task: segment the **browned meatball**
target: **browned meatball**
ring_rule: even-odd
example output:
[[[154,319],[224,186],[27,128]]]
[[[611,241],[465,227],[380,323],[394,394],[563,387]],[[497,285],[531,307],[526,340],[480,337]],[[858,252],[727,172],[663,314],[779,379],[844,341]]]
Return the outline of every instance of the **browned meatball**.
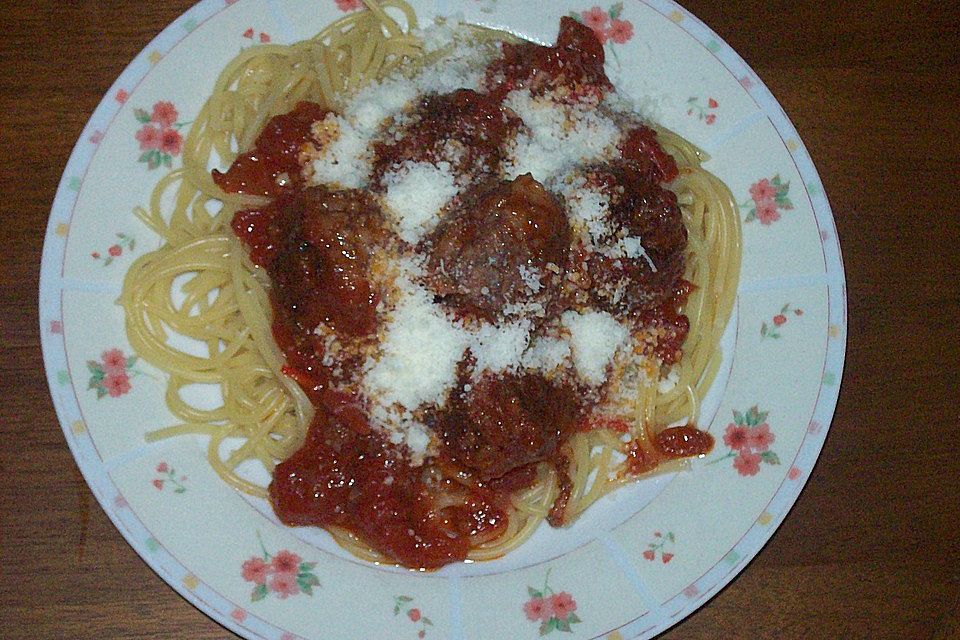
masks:
[[[610,195],[610,218],[612,234],[602,244],[613,244],[623,237],[640,237],[646,255],[631,257],[603,255],[602,251],[591,254],[585,265],[591,282],[590,297],[597,306],[613,313],[636,313],[654,308],[672,295],[684,271],[687,234],[675,193],[658,184],[659,174],[652,170],[642,170],[637,163],[624,162],[590,168],[587,172],[588,180]]]
[[[446,410],[439,416],[435,428],[450,458],[456,463],[476,473],[478,478],[483,481],[500,478],[512,471],[533,463],[550,460],[557,452],[560,446],[572,433],[579,418],[578,395],[572,386],[549,381],[536,374],[494,376],[488,374],[472,385],[469,392],[454,396]]]
[[[493,172],[501,158],[501,146],[508,133],[520,127],[520,119],[508,113],[490,96],[467,89],[460,89],[448,94],[427,95],[400,124],[396,136],[391,136],[389,130],[382,141],[375,144],[374,185],[379,185],[382,178],[391,168],[405,161],[449,162],[455,175],[474,178]]]
[[[385,235],[379,211],[368,194],[360,191],[330,191],[323,187],[314,187],[301,192],[287,203],[272,224],[285,234],[276,257],[268,268],[274,283],[273,293],[283,310],[309,331],[323,321],[343,335],[354,336],[369,335],[375,328],[375,308],[379,298],[368,279],[370,251]]]
[[[427,241],[432,246],[428,263],[430,286],[444,301],[458,311],[492,321],[502,312],[504,305],[535,299],[548,302],[558,289],[555,275],[565,264],[570,242],[570,230],[563,208],[536,180],[527,174],[494,186],[479,187],[464,196],[462,204],[442,221]],[[540,280],[531,286],[530,273]]]

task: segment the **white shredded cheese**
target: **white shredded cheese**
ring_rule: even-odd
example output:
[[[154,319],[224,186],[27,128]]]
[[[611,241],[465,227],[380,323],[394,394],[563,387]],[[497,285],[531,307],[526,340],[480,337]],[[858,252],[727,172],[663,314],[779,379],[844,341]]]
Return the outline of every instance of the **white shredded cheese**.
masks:
[[[521,263],[518,267],[521,279],[529,290],[536,295],[543,287],[541,280],[541,275],[537,269]]]
[[[478,375],[484,371],[495,373],[516,369],[520,364],[521,356],[527,348],[530,342],[531,321],[523,319],[512,323],[497,325],[484,323],[479,330],[472,333],[472,341],[470,349],[476,360],[476,366],[475,371]]]
[[[545,182],[565,168],[581,162],[591,162],[612,156],[622,133],[614,122],[596,110],[595,105],[587,104],[562,104],[554,100],[549,94],[535,97],[526,89],[513,91],[506,96],[504,104],[521,118],[529,131],[520,133],[507,149],[508,158],[503,167],[505,175],[511,179],[528,172],[540,182]]]
[[[456,369],[469,343],[469,335],[459,326],[447,318],[442,308],[434,304],[432,294],[425,289],[400,277],[402,298],[388,320],[379,358],[368,358],[364,366],[365,375],[363,385],[366,395],[386,407],[398,404],[411,411],[425,404],[444,405],[448,390],[456,383]]]
[[[588,310],[583,313],[568,311],[561,316],[562,325],[569,331],[573,358],[578,374],[588,383],[598,385],[605,381],[607,367],[619,348],[627,342],[629,331],[608,313]]]
[[[372,155],[370,150],[373,132],[356,126],[346,118],[329,114],[324,122],[332,132],[332,139],[319,149],[319,157],[313,161],[313,174],[312,179],[314,184],[324,183],[336,185],[345,188],[360,188],[366,185],[372,166]]]
[[[523,355],[522,362],[524,367],[548,373],[563,365],[566,360],[572,355],[569,342],[560,338],[542,337],[537,339]]]
[[[404,241],[415,245],[426,234],[433,230],[439,221],[441,209],[458,194],[458,188],[453,173],[448,162],[440,162],[437,166],[430,163],[406,161],[400,167],[384,176],[386,191],[384,202],[393,221],[398,234]]]
[[[626,257],[636,259],[634,258],[643,257],[653,272],[657,272],[657,268],[643,246],[641,237],[636,236],[622,238],[620,244]]]

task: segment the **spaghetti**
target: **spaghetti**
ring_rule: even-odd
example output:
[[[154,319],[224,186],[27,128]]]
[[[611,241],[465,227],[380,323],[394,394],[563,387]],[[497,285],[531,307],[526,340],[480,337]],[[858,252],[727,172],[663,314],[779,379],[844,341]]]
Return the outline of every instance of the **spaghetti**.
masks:
[[[417,17],[402,0],[382,0],[336,21],[310,40],[287,46],[273,45],[249,48],[225,68],[185,140],[183,166],[159,181],[148,206],[135,214],[164,240],[162,247],[138,259],[127,273],[121,298],[130,342],[137,353],[169,374],[166,402],[180,423],[149,435],[150,440],[191,433],[209,436],[208,459],[216,472],[236,489],[265,498],[269,491],[237,468],[251,460],[271,472],[314,445],[313,429],[331,420],[291,363],[289,344],[277,344],[276,301],[281,293],[255,243],[240,240],[230,227],[250,212],[278,211],[278,195],[305,188],[304,177],[281,162],[270,176],[274,183],[230,183],[232,172],[210,174],[210,167],[241,165],[271,127],[296,129],[298,117],[310,124],[284,161],[303,165],[305,144],[319,145],[317,122],[337,123],[331,114],[343,113],[356,93],[376,82],[441,64],[466,40],[455,40],[452,47],[430,49],[414,32]],[[656,349],[614,358],[607,368],[623,389],[616,403],[613,391],[592,391],[595,406],[615,407],[616,419],[586,420],[558,443],[554,459],[511,470],[500,489],[506,500],[491,499],[498,477],[485,477],[463,461],[473,454],[447,441],[447,448],[460,453],[427,459],[417,470],[417,487],[431,487],[422,519],[449,538],[463,537],[466,543],[452,550],[442,535],[432,545],[441,551],[429,557],[396,544],[340,520],[323,523],[339,544],[361,558],[433,568],[464,556],[480,561],[500,557],[527,539],[545,518],[555,525],[568,524],[608,491],[709,448],[708,436],[690,426],[669,426],[697,421],[699,403],[716,375],[721,355],[719,341],[731,311],[739,275],[740,253],[739,223],[733,198],[724,184],[701,167],[703,153],[674,133],[658,128],[653,144],[642,142],[641,151],[659,147],[676,161],[676,175],[662,176],[679,203],[686,240],[679,264],[684,268],[676,292],[645,311],[661,337]],[[184,399],[185,388],[195,384],[216,385],[223,399],[219,407],[201,408]],[[468,43],[481,48],[500,39],[515,42],[504,34],[473,28]],[[487,520],[466,530],[458,528],[467,503],[475,505],[469,517]],[[439,246],[450,228],[442,220],[428,238]],[[403,162],[389,162],[379,176],[382,192],[394,169]],[[682,345],[682,357],[663,346],[671,336]],[[648,260],[651,279],[658,271],[641,246],[635,261]],[[587,167],[587,180],[618,175]],[[432,421],[434,441],[443,440],[440,418]],[[490,90],[501,99],[510,99],[503,84]],[[474,203],[482,208],[486,192],[477,187]],[[485,302],[471,301],[470,313],[482,313]],[[539,187],[522,187],[524,203]],[[332,195],[322,191],[323,206],[330,208]],[[471,378],[460,390],[485,384]],[[566,189],[562,180],[552,182],[554,192]],[[510,185],[528,185],[519,174]],[[517,128],[508,116],[503,126]],[[410,227],[415,236],[425,229]]]

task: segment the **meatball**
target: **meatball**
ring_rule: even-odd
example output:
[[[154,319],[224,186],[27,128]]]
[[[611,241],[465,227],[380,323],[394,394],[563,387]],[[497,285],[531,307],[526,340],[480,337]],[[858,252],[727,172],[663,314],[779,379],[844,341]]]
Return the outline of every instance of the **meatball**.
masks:
[[[576,100],[579,95],[589,95],[599,98],[612,88],[604,70],[604,55],[603,46],[592,29],[570,17],[562,17],[555,46],[549,47],[527,42],[502,44],[503,56],[493,60],[486,70],[486,83],[491,94],[501,100],[511,91],[520,88],[527,88],[536,96],[552,90]]]
[[[601,249],[588,255],[584,267],[591,283],[589,295],[595,306],[612,313],[630,314],[651,310],[672,296],[684,272],[687,235],[676,195],[659,184],[660,174],[659,169],[650,168],[646,170],[634,162],[622,162],[590,168],[586,171],[588,182],[595,184],[610,197],[610,235],[602,240]],[[642,253],[632,255],[602,249],[615,247],[626,239],[642,244]]]
[[[425,96],[409,115],[402,120],[395,136],[388,135],[374,146],[374,185],[381,185],[383,176],[393,167],[407,161],[436,163],[446,161],[455,175],[476,178],[494,171],[500,160],[503,140],[520,126],[520,119],[510,114],[489,96],[467,89],[459,89],[449,94],[436,94]]]
[[[348,336],[365,336],[375,331],[375,308],[380,298],[369,281],[369,266],[372,249],[385,235],[379,211],[368,194],[360,191],[331,191],[323,187],[315,187],[303,191],[289,201],[272,222],[273,234],[283,236],[278,253],[268,268],[274,284],[274,295],[281,308],[299,324],[310,331],[323,321],[340,334]]]
[[[449,406],[437,419],[435,429],[447,453],[454,462],[475,473],[481,481],[496,479],[532,463],[550,460],[557,452],[560,446],[573,432],[579,418],[578,394],[572,386],[549,381],[541,375],[534,374],[494,376],[489,374],[470,386],[470,391],[454,396]]]
[[[514,180],[475,189],[465,194],[461,205],[445,217],[427,240],[431,247],[428,262],[429,283],[434,292],[458,312],[491,321],[501,314],[505,305],[532,300],[549,302],[558,290],[557,283],[569,250],[570,230],[563,208],[536,180],[527,173]]]

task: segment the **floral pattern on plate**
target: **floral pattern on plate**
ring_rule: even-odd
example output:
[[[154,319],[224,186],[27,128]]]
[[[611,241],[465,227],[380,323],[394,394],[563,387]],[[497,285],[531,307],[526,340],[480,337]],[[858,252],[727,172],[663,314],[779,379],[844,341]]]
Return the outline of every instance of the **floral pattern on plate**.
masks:
[[[539,587],[528,586],[528,594],[530,598],[521,606],[527,619],[533,622],[540,621],[539,632],[541,636],[557,631],[569,633],[573,631],[572,625],[582,622],[576,613],[577,603],[571,594],[565,591],[556,592],[549,586],[549,578],[550,570],[547,570],[543,585]]]
[[[727,454],[708,463],[713,464],[733,457],[733,466],[741,476],[754,476],[758,474],[762,463],[769,465],[780,465],[780,460],[777,454],[769,448],[776,439],[767,422],[768,412],[759,410],[756,404],[745,412],[733,411],[734,420],[726,428],[722,442],[730,449]]]
[[[761,322],[760,335],[762,339],[777,339],[781,338],[780,328],[786,325],[790,316],[799,317],[803,315],[803,310],[798,308],[791,308],[791,304],[787,303],[781,308],[779,312],[772,317],[769,324],[765,321]]]
[[[116,233],[117,242],[111,245],[102,253],[99,251],[93,251],[90,256],[95,260],[100,262],[105,267],[111,265],[115,259],[120,257],[123,253],[125,249],[132,252],[134,250],[136,242],[134,236],[123,233]]]
[[[102,352],[100,360],[87,360],[87,366],[91,375],[88,382],[88,389],[96,391],[97,400],[107,397],[116,398],[129,393],[132,388],[130,379],[143,373],[134,367],[139,359],[136,355],[127,356],[120,348],[113,348]]]
[[[790,181],[783,181],[779,174],[775,174],[771,179],[763,178],[751,185],[749,189],[750,199],[738,205],[742,209],[750,208],[743,222],[759,221],[761,225],[770,225],[781,218],[780,212],[794,209],[793,204],[788,196],[790,185]]]
[[[717,119],[717,110],[719,106],[718,101],[711,97],[707,98],[705,101],[696,96],[691,96],[687,101],[688,108],[687,113],[688,116],[694,117],[708,125],[712,125],[716,123]]]
[[[297,554],[285,549],[272,554],[267,550],[258,531],[257,538],[261,548],[261,555],[251,557],[241,565],[241,575],[244,580],[255,584],[249,597],[252,602],[261,601],[271,594],[283,599],[302,593],[312,597],[314,587],[320,587],[321,583],[313,572],[316,562],[306,562]]]
[[[413,606],[414,597],[406,595],[399,595],[394,597],[394,606],[393,610],[394,616],[398,616],[402,613],[414,624],[418,626],[417,638],[422,639],[426,637],[427,633],[427,627],[433,625],[433,622],[427,617],[422,614],[420,608]]]
[[[172,487],[173,493],[178,494],[183,494],[188,490],[183,483],[188,479],[184,474],[178,477],[174,468],[170,466],[167,462],[161,461],[155,468],[156,473],[161,475],[150,482],[158,491],[162,491],[169,486]]]
[[[647,548],[642,553],[642,557],[648,561],[655,561],[659,555],[660,560],[663,564],[667,564],[674,558],[674,553],[666,549],[672,549],[676,541],[675,535],[669,530],[665,535],[660,531],[653,532],[654,540],[648,543]]]
[[[183,137],[179,130],[190,123],[178,121],[179,114],[174,104],[169,101],[158,101],[153,104],[152,111],[148,112],[141,108],[134,109],[134,116],[139,123],[143,125],[135,134],[141,153],[137,161],[147,164],[148,169],[152,170],[161,167],[171,168],[173,158],[181,153],[183,141]]]

